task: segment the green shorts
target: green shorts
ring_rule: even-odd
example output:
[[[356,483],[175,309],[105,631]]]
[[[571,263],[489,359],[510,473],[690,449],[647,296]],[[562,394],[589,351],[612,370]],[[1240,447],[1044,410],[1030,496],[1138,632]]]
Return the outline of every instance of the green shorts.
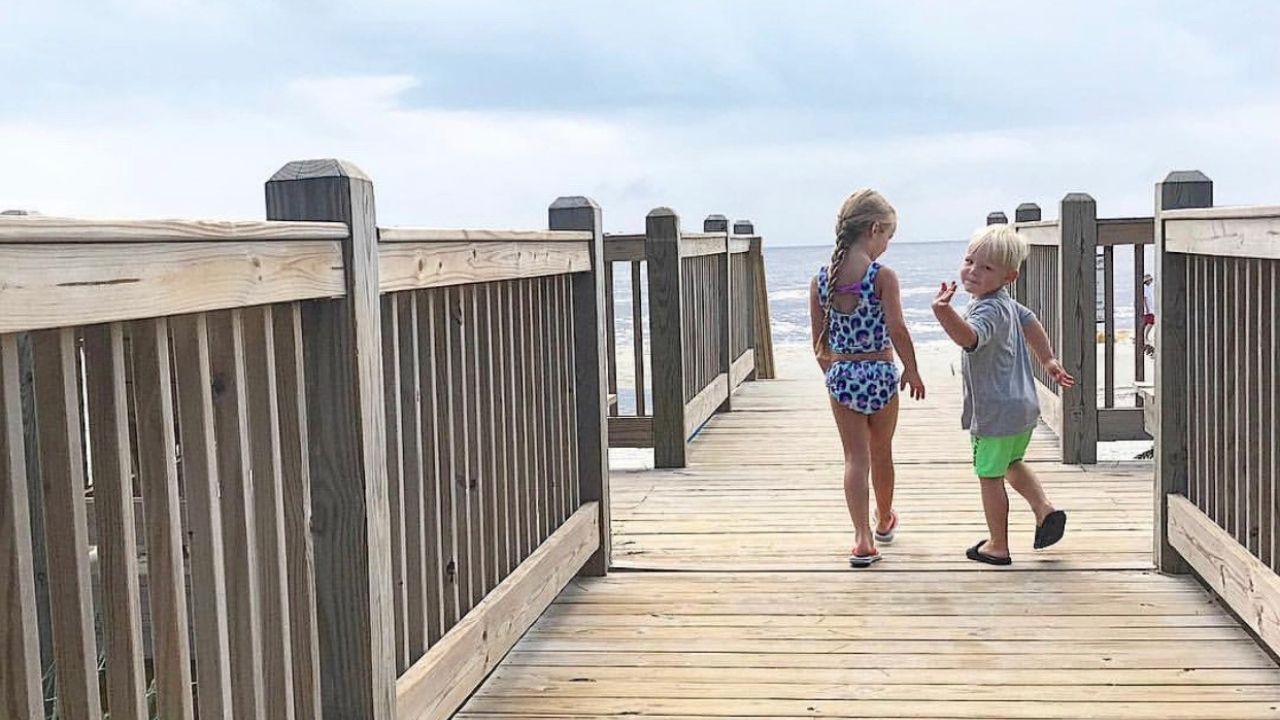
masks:
[[[973,452],[973,463],[976,474],[981,478],[1002,478],[1010,465],[1023,459],[1033,431],[1029,429],[1022,433],[1008,436],[988,437],[970,436]]]

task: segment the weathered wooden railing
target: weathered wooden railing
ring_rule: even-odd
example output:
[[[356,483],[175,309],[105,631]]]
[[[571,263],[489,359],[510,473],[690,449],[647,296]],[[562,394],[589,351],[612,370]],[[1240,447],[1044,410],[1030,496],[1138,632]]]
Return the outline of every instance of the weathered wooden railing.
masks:
[[[1038,366],[1034,369],[1044,418],[1060,437],[1063,463],[1096,463],[1098,442],[1147,438],[1139,399],[1133,406],[1119,406],[1116,401],[1115,247],[1133,246],[1135,317],[1139,323],[1135,333],[1135,374],[1138,382],[1146,377],[1142,349],[1141,308],[1144,245],[1151,243],[1151,218],[1098,219],[1094,199],[1083,193],[1070,193],[1061,201],[1059,220],[1042,220],[1040,208],[1032,203],[1024,203],[1016,209],[1014,226],[1030,247],[1030,253],[1012,290],[1016,298],[1037,313],[1065,366],[1073,372],[1079,382],[1075,388],[1063,389],[1046,376]],[[1103,322],[1103,374],[1098,374],[1097,323]],[[987,222],[1003,222],[1003,213],[991,213]],[[1103,287],[1098,287],[1097,270],[1101,266]],[[1098,291],[1102,290],[1102,306],[1098,306]],[[1099,385],[1103,392],[1099,408]]]
[[[654,447],[657,467],[684,467],[686,442],[713,413],[729,409],[733,393],[744,380],[772,376],[773,363],[760,239],[749,222],[736,222],[731,234],[726,218],[714,214],[706,219],[702,233],[682,233],[678,217],[669,209],[659,208],[648,215],[645,235],[606,235],[605,258],[610,267],[608,285],[612,289],[613,263],[630,263],[634,415],[623,415],[616,404],[611,407],[609,434],[612,447]],[[618,335],[610,290],[608,307],[610,392],[616,397],[619,387],[615,350]],[[647,324],[642,289],[647,286]],[[652,391],[652,407],[648,404],[647,391]]]
[[[1155,222],[1158,265],[1155,422],[1157,475],[1155,553],[1157,567],[1169,573],[1194,569],[1274,651],[1280,651],[1280,505],[1280,381],[1280,334],[1276,328],[1280,305],[1280,207],[1213,207],[1213,184],[1200,172],[1179,172],[1157,185]]]
[[[156,714],[165,718],[447,717],[575,573],[604,573],[608,549],[602,249],[599,208],[584,198],[561,198],[550,208],[550,230],[527,233],[376,228],[372,183],[348,163],[292,162],[267,183],[268,222],[101,222],[29,217],[0,218],[0,579],[5,641],[0,647],[0,712],[5,717],[42,717],[46,668],[61,718],[146,718],[150,685]]]

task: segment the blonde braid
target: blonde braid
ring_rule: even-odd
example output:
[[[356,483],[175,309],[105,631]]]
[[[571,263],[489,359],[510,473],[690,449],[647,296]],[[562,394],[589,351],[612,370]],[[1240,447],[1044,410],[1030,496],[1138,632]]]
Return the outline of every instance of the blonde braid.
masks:
[[[834,300],[837,275],[845,261],[849,250],[855,243],[870,233],[876,223],[893,223],[896,216],[894,209],[882,195],[873,189],[861,189],[851,194],[843,203],[838,214],[835,228],[836,244],[828,269],[828,289],[826,301],[822,303],[824,316],[823,325],[814,343],[814,352],[821,359],[830,355],[829,332],[832,305]]]

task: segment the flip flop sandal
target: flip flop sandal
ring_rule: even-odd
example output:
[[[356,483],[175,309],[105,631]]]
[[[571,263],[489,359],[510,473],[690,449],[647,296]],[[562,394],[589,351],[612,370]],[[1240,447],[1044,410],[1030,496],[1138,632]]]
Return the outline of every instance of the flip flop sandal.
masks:
[[[1042,549],[1053,545],[1063,538],[1067,517],[1065,512],[1061,510],[1056,510],[1045,517],[1043,523],[1037,526],[1033,545],[1034,549]]]
[[[882,559],[881,554],[877,551],[869,555],[859,555],[855,553],[851,553],[849,557],[849,562],[851,567],[860,569],[869,567]]]
[[[874,536],[877,543],[889,544],[893,542],[899,523],[899,517],[897,512],[891,510],[890,515],[891,523],[887,532],[882,533],[878,530],[873,529]],[[876,523],[878,526],[878,518]]]
[[[978,562],[996,566],[1007,566],[1012,564],[1011,558],[994,556],[983,552],[980,549],[988,540],[982,540],[966,551],[966,557],[971,560]]]

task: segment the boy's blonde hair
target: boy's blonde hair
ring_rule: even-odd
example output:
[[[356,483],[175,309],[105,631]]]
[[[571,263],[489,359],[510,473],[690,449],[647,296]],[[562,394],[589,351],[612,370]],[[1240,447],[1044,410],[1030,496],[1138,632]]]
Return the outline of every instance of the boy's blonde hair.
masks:
[[[878,191],[867,187],[851,193],[840,206],[835,227],[836,242],[828,268],[828,282],[834,287],[836,277],[846,258],[848,251],[853,244],[871,232],[876,222],[896,227],[896,211]],[[827,343],[831,306],[835,293],[830,292],[823,306],[824,320],[822,328],[814,346],[815,353],[821,357],[827,356],[830,350]]]
[[[994,263],[1009,270],[1017,271],[1029,255],[1029,247],[1012,227],[1006,224],[994,224],[978,230],[973,236],[968,246],[970,252],[981,252]]]

